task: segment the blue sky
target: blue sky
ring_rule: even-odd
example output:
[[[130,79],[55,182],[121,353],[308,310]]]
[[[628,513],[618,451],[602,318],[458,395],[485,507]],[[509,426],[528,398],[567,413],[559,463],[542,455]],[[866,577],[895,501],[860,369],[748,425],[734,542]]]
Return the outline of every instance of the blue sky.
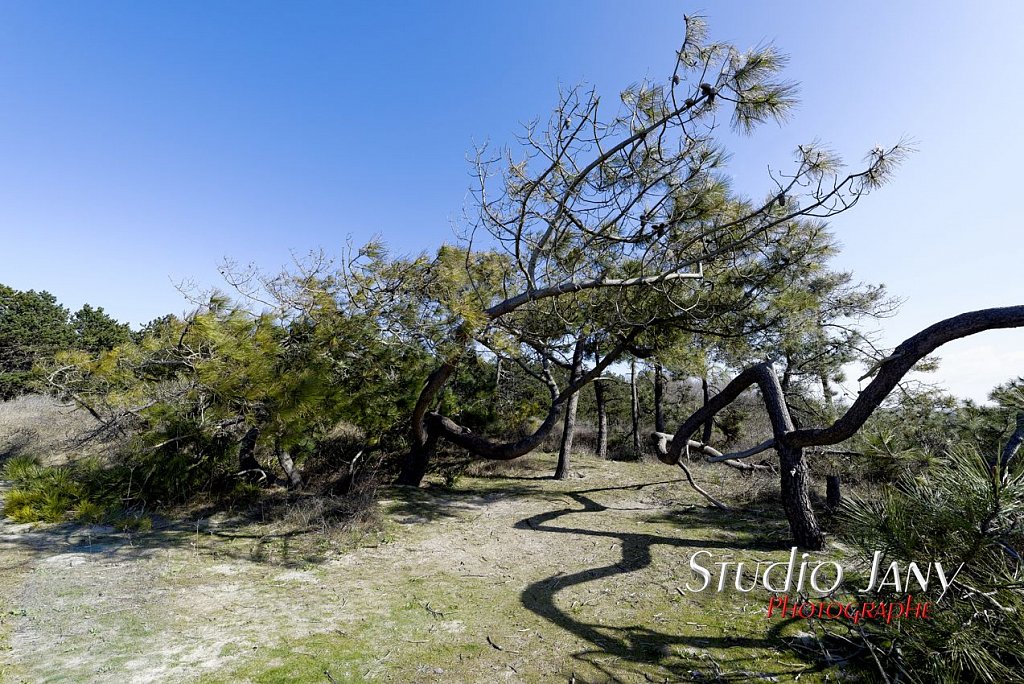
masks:
[[[892,345],[934,321],[966,310],[1024,302],[1020,270],[1024,249],[1017,200],[1024,141],[1021,131],[1024,3],[884,2],[525,2],[505,3],[177,2],[35,2],[7,0],[0,13],[0,282],[22,289],[47,289],[74,309],[87,301],[135,324],[187,306],[171,283],[187,279],[213,284],[223,257],[272,269],[287,263],[290,252],[340,248],[349,235],[358,243],[378,233],[398,252],[429,250],[452,237],[451,221],[460,215],[471,179],[466,157],[475,142],[505,143],[530,119],[548,115],[560,85],[588,81],[608,98],[642,77],[665,78],[671,68],[685,13],[706,14],[714,36],[745,47],[771,41],[792,58],[786,76],[801,83],[801,103],[786,127],[766,126],[752,137],[735,139],[732,169],[739,187],[759,194],[767,164],[781,165],[799,143],[822,139],[854,164],[873,146],[912,136],[920,148],[887,187],[832,223],[846,249],[836,264],[907,299],[899,316],[885,323],[885,340]],[[944,368],[932,377],[960,394],[981,399],[993,384],[1024,373],[1024,331],[987,334],[943,348]]]

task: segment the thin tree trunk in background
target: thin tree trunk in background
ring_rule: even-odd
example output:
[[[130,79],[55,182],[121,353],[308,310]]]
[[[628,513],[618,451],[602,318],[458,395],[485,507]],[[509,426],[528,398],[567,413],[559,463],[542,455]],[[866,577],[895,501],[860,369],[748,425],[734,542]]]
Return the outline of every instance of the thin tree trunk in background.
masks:
[[[607,459],[607,444],[608,440],[607,429],[607,415],[606,402],[603,381],[599,379],[594,383],[594,387],[597,410],[597,457],[603,459]]]
[[[835,420],[836,416],[836,411],[834,399],[828,376],[823,373],[820,377],[824,400],[828,411],[828,420],[831,421]]]
[[[302,486],[302,478],[295,466],[293,460],[288,452],[280,447],[280,443],[275,443],[275,449],[278,462],[287,477],[289,488],[298,488]]]
[[[554,475],[555,479],[566,479],[569,475],[569,471],[579,395],[578,391],[570,395],[568,399],[564,418],[563,431],[556,470]],[[570,374],[570,382],[576,382],[581,376],[584,356],[585,338],[581,336],[577,341],[574,351],[572,366]]]
[[[663,409],[663,403],[665,387],[665,382],[664,369],[660,363],[655,363],[654,368],[654,398],[655,430],[658,432],[665,432],[665,427]]]
[[[701,441],[705,444],[710,444],[711,442],[713,430],[713,417],[709,416],[703,425],[702,437]],[[702,383],[703,405],[706,406],[710,398],[710,385],[706,376],[702,378]]]
[[[579,393],[577,392],[570,396],[568,400],[564,422],[557,465],[554,478],[560,480],[565,479],[569,476],[569,472],[574,434]]]
[[[637,385],[636,380],[636,359],[633,358],[630,365],[631,369],[630,383],[631,387],[631,406],[632,434],[633,448],[635,457],[639,458],[642,454],[639,430],[639,402]]]
[[[781,388],[784,395],[788,395],[792,379],[792,363],[789,355],[787,353],[786,360],[786,366],[780,381]]]

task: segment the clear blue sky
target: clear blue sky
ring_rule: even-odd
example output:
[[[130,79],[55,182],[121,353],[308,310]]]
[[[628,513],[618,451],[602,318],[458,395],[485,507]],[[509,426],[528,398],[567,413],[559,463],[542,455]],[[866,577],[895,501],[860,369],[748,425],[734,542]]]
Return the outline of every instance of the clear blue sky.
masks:
[[[787,161],[796,144],[820,138],[855,163],[873,146],[912,136],[920,148],[887,187],[832,224],[847,249],[837,263],[907,299],[900,316],[885,323],[890,344],[943,317],[982,307],[1024,303],[1019,167],[1024,151],[1021,129],[1024,2],[898,2],[522,2],[495,3],[187,2],[40,2],[7,0],[0,9],[0,282],[22,289],[47,289],[74,309],[88,301],[133,324],[187,308],[171,281],[217,282],[216,266],[224,256],[274,269],[288,261],[290,251],[337,250],[350,234],[357,243],[379,233],[399,253],[432,249],[452,237],[451,222],[464,206],[470,181],[466,156],[475,141],[507,142],[525,120],[548,115],[559,85],[588,81],[608,98],[642,77],[664,78],[670,71],[685,12],[706,14],[714,36],[748,46],[771,40],[792,57],[788,76],[801,83],[801,105],[786,127],[769,126],[736,142],[733,171],[740,186],[758,191],[766,165]],[[944,348],[945,369],[934,377],[961,394],[982,398],[989,386],[1024,373],[1024,332],[991,333]]]

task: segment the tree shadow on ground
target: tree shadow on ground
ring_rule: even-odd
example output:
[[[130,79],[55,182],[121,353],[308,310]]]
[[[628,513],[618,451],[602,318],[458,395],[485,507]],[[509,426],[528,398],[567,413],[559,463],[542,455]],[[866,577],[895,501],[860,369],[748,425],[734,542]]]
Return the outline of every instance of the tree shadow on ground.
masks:
[[[487,505],[508,499],[543,496],[554,493],[544,490],[542,479],[523,478],[523,483],[511,485],[495,480],[493,484],[480,484],[468,489],[435,485],[423,487],[394,486],[381,491],[382,502],[388,514],[400,524],[426,523],[449,519],[455,519],[476,514]],[[513,479],[502,476],[500,481]]]
[[[650,522],[666,522],[684,529],[702,527],[729,530],[731,539],[721,541],[579,527],[553,524],[564,516],[613,512],[614,508],[597,503],[591,495],[616,490],[640,489],[660,483],[646,484],[561,492],[580,505],[532,515],[518,521],[514,527],[548,533],[577,535],[615,540],[621,543],[620,560],[603,566],[589,568],[567,575],[559,573],[530,584],[521,593],[521,604],[535,614],[596,647],[573,654],[575,659],[587,662],[615,682],[620,680],[602,661],[611,656],[624,662],[656,667],[661,675],[672,681],[741,681],[822,669],[825,664],[813,663],[790,672],[723,671],[720,661],[713,660],[712,676],[692,669],[694,663],[671,657],[673,646],[691,647],[704,652],[708,649],[765,649],[780,650],[788,646],[780,634],[788,622],[775,622],[763,638],[715,637],[664,632],[639,624],[616,626],[579,619],[558,606],[556,598],[560,592],[594,581],[627,576],[652,564],[652,548],[659,546],[677,548],[770,551],[788,548],[788,540],[763,537],[771,529],[766,520],[749,517],[741,512],[695,507],[649,517]]]
[[[0,558],[5,549],[18,550],[28,555],[7,563],[0,561],[0,572],[27,565],[43,557],[67,556],[68,562],[77,562],[74,557],[120,561],[142,560],[167,549],[186,549],[200,556],[213,556],[220,560],[256,563],[291,568],[300,568],[325,562],[331,558],[328,541],[332,534],[349,532],[354,537],[371,533],[379,527],[379,520],[370,520],[380,509],[390,519],[404,526],[473,517],[489,504],[503,500],[529,496],[542,498],[558,494],[544,490],[545,481],[539,480],[513,485],[497,481],[467,489],[457,489],[435,485],[424,488],[382,487],[376,499],[381,506],[336,514],[331,506],[346,504],[345,497],[322,497],[310,494],[287,494],[288,520],[282,522],[280,513],[272,514],[269,509],[283,506],[281,501],[263,501],[247,508],[229,511],[218,505],[202,506],[170,518],[151,513],[152,529],[138,531],[118,530],[111,525],[70,522],[55,524],[15,524],[0,520]]]
[[[0,563],[0,571],[26,565],[43,558],[58,560],[63,557],[72,564],[88,559],[116,562],[144,560],[169,549],[185,549],[200,557],[265,564],[288,568],[306,567],[328,561],[331,535],[359,529],[376,509],[344,510],[346,504],[341,498],[288,494],[288,500],[262,503],[285,508],[285,512],[267,516],[268,510],[262,504],[240,509],[228,509],[215,505],[202,506],[168,517],[155,513],[139,519],[148,523],[144,529],[118,529],[114,525],[67,522],[56,524],[14,524],[7,520],[0,520],[0,558],[7,550],[20,552],[18,561],[8,564]]]

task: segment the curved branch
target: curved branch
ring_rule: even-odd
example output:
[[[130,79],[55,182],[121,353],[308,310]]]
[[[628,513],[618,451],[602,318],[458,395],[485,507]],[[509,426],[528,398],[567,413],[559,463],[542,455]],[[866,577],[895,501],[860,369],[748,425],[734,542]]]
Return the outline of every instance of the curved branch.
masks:
[[[678,461],[691,435],[709,419],[730,404],[752,385],[757,384],[761,391],[772,424],[774,441],[780,440],[794,429],[792,419],[786,406],[783,393],[777,378],[769,363],[761,363],[746,369],[733,379],[726,387],[690,416],[677,430],[665,454],[658,456],[662,461],[670,464]]]
[[[852,437],[916,363],[945,343],[988,330],[1024,327],[1024,305],[967,312],[938,322],[904,341],[889,356],[878,363],[875,377],[843,415],[828,427],[795,430],[779,381],[770,364],[762,363],[749,367],[734,378],[723,390],[690,416],[679,428],[664,451],[659,450],[659,459],[668,464],[677,463],[685,445],[690,443],[689,438],[703,423],[737,399],[743,391],[756,384],[759,388],[773,427],[773,438],[756,449],[784,446],[791,448],[799,448],[837,444]]]
[[[664,273],[651,276],[617,279],[603,277],[584,281],[567,281],[538,289],[531,289],[504,300],[486,310],[485,314],[492,319],[505,315],[528,303],[544,299],[591,289],[618,287],[630,287],[656,284],[684,279],[700,279],[704,277],[702,263],[698,263],[698,271],[681,273],[677,272]]]
[[[776,443],[775,439],[771,438],[749,449],[739,452],[728,453],[706,459],[708,463],[722,462],[730,460],[736,460],[736,461],[750,457],[775,447]]]
[[[440,414],[431,413],[426,416],[431,426],[439,436],[479,457],[492,460],[511,460],[527,454],[539,446],[557,423],[561,415],[563,402],[559,400],[553,402],[545,419],[535,432],[514,442],[504,443],[495,442],[481,435],[473,433],[467,428]]]
[[[993,308],[969,312],[940,321],[909,338],[897,347],[892,354],[880,362],[878,373],[872,381],[860,394],[844,415],[827,428],[797,430],[786,436],[786,443],[795,447],[818,446],[836,444],[852,437],[916,363],[939,347],[951,341],[989,330],[1020,327],[1024,326],[1024,305],[1009,307]]]
[[[738,458],[745,458],[770,448],[769,446],[752,453],[742,452],[735,454],[725,454],[704,443],[694,440],[688,440],[687,449],[694,449],[700,451],[707,457],[705,462],[712,463],[720,462],[732,468],[745,471],[762,470],[772,470],[771,466],[760,464],[750,464],[739,462]],[[661,460],[669,464],[662,456],[667,456],[670,443],[674,436],[661,432],[654,432],[651,436],[651,441]]]

